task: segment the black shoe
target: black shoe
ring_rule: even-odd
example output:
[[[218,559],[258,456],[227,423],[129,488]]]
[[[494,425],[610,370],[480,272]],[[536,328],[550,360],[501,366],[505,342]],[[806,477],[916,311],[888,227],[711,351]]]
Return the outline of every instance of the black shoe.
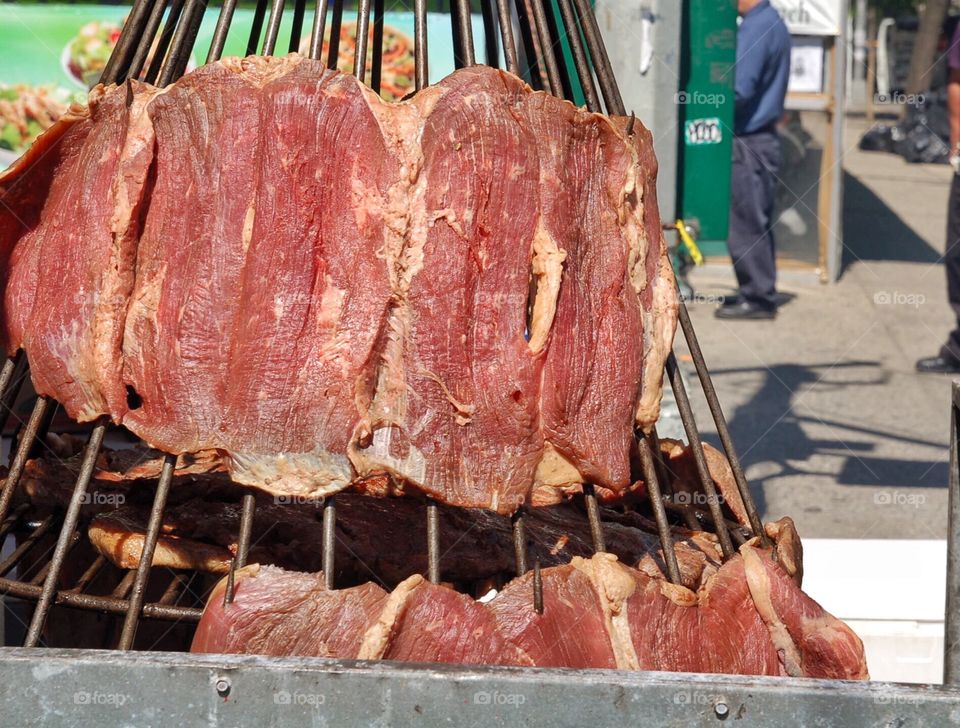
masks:
[[[734,304],[729,306],[723,305],[715,311],[715,316],[720,319],[743,320],[771,320],[775,318],[777,313],[775,308],[768,308],[746,301],[739,301]]]
[[[739,295],[734,294],[734,295],[724,297],[720,305],[725,308],[739,305],[742,301]]]
[[[960,362],[954,359],[945,357],[941,355],[936,355],[938,356],[921,359],[916,362],[916,372],[923,373],[960,374]]]

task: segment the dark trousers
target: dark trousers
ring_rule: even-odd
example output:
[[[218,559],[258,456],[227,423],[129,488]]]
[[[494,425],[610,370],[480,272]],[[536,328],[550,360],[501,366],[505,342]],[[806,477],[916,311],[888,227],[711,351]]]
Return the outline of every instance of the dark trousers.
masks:
[[[776,273],[774,240],[771,225],[780,160],[780,141],[776,132],[772,130],[734,137],[733,147],[730,221],[728,245],[740,289],[740,298],[767,308],[776,308]]]
[[[948,214],[946,249],[944,257],[947,284],[948,300],[958,320],[957,327],[950,334],[946,343],[941,350],[941,356],[955,360],[960,362],[960,175],[954,175],[950,190]]]

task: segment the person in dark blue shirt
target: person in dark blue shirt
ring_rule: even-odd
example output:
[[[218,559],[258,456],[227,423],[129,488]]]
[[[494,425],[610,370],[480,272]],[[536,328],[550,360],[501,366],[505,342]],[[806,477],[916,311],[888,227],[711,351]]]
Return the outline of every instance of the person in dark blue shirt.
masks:
[[[742,18],[737,35],[737,58],[735,68],[735,110],[730,221],[728,244],[739,286],[739,296],[726,300],[716,313],[717,317],[729,319],[770,319],[776,316],[776,272],[774,240],[771,227],[777,180],[780,164],[780,142],[775,126],[783,114],[790,66],[791,37],[782,19],[769,0],[738,0],[738,10]]]

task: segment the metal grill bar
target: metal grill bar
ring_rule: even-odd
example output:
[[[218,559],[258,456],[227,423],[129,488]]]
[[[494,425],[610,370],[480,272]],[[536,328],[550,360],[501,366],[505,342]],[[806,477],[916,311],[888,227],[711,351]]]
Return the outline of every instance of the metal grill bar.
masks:
[[[694,459],[701,486],[707,497],[708,506],[717,528],[717,533],[725,559],[730,557],[735,553],[730,538],[715,485],[707,465],[701,440],[675,355],[671,353],[667,360],[667,371],[675,397],[683,424]]]
[[[145,82],[152,84],[156,82],[167,56],[169,48],[184,8],[185,0],[173,0],[172,4],[155,50],[153,58],[144,77]]]
[[[15,550],[5,559],[0,564],[0,576],[4,576],[16,566],[21,559],[25,557],[40,540],[56,525],[57,519],[55,515],[49,515],[24,539],[20,542]]]
[[[533,587],[534,595],[533,594],[534,609],[538,614],[542,615],[544,611],[542,578],[540,561],[539,558],[534,561]]]
[[[154,5],[145,26],[143,38],[138,44],[129,68],[128,75],[131,79],[139,77],[152,45],[153,40],[158,30],[167,6],[167,0],[155,0]]]
[[[718,434],[730,465],[754,535],[759,536],[764,546],[771,545],[763,526],[738,456],[721,406],[696,335],[693,329],[685,303],[681,300],[679,307],[679,321],[688,344],[705,397],[717,428]]]
[[[593,483],[585,483],[583,486],[583,491],[591,534],[592,541],[595,552],[605,552],[606,548],[596,495]]]
[[[309,54],[309,57],[314,60],[320,60],[328,10],[328,0],[318,0],[316,7]]]
[[[105,84],[112,83],[125,76],[128,64],[134,49],[134,44],[139,42],[150,6],[151,0],[135,0],[130,14],[122,29],[116,45],[101,75],[101,81]]]
[[[333,497],[328,497],[324,503],[322,527],[323,541],[323,551],[322,555],[325,584],[326,589],[331,590],[335,589],[335,548],[336,536],[335,532],[336,522],[336,511]]]
[[[337,68],[342,20],[343,8],[343,4],[342,0],[334,0],[334,8],[331,26],[327,67],[332,70]]]
[[[522,507],[512,516],[512,532],[515,555],[515,571],[517,577],[521,576],[526,573],[527,569],[526,539],[524,518]]]
[[[667,577],[673,584],[680,584],[681,578],[679,567],[674,549],[672,536],[667,518],[662,494],[660,490],[653,456],[650,448],[650,444],[646,438],[639,438],[638,445],[643,472],[651,505],[655,519],[667,570]]]
[[[436,502],[432,501],[427,501],[427,511],[426,515],[427,529],[428,567],[428,580],[435,584],[440,583],[440,558],[439,535],[440,528],[439,523],[439,511]]]
[[[515,75],[520,75],[520,68],[515,38],[513,30],[513,19],[511,9],[509,4],[509,0],[496,0],[497,4],[498,22],[501,32],[505,59],[507,70]]]
[[[460,66],[471,66],[476,63],[472,29],[472,21],[469,0],[453,0],[452,9],[455,8],[456,12],[451,14],[455,17],[457,31],[456,35],[459,40],[459,50]]]
[[[0,373],[0,434],[5,430],[23,382],[26,378],[25,365],[26,358],[23,350],[18,350],[14,356],[6,359]]]
[[[540,54],[537,59],[538,65],[543,63],[545,68],[548,81],[548,89],[552,94],[562,98],[565,97],[564,90],[560,77],[559,67],[554,53],[547,19],[542,0],[531,0],[534,24],[540,45]]]
[[[246,55],[252,55],[256,53],[256,50],[259,45],[259,40],[262,32],[263,24],[266,14],[266,10],[267,0],[258,0],[253,19],[251,29],[246,48]]]
[[[206,63],[209,63],[220,59],[222,55],[230,25],[235,11],[238,0],[225,0],[222,7],[208,54]]]
[[[379,94],[381,90],[382,60],[383,56],[384,32],[384,0],[374,0],[374,22],[371,79],[370,84],[375,93]]]
[[[365,78],[365,73],[371,0],[359,0],[358,5],[357,34],[354,58],[354,76],[363,82]]]
[[[574,0],[580,26],[583,30],[586,41],[604,100],[607,112],[613,114],[623,116],[626,112],[605,46],[601,37],[596,19],[588,0]]]
[[[298,52],[301,40],[303,25],[305,16],[306,0],[295,0],[294,12],[291,30],[290,40],[288,46],[288,52]]]
[[[563,21],[567,39],[569,43],[577,74],[586,102],[588,110],[597,112],[601,110],[599,97],[598,97],[594,80],[582,41],[579,26],[570,0],[558,0],[559,7]]]
[[[159,87],[164,87],[182,76],[186,69],[206,8],[205,0],[189,0],[173,38],[172,44],[158,82]]]
[[[6,518],[15,491],[21,477],[33,445],[51,404],[49,399],[40,396],[36,401],[28,423],[22,433],[7,475],[0,497],[0,522]]]
[[[131,595],[129,609],[126,614],[118,648],[124,651],[132,647],[141,613],[146,589],[160,528],[162,524],[162,517],[175,469],[176,457],[172,455],[166,455],[154,499],[153,504]]]
[[[73,542],[79,519],[82,502],[93,473],[107,427],[106,422],[100,422],[94,428],[88,440],[79,476],[73,491],[46,578],[28,630],[24,646],[31,647],[38,643],[43,626],[52,603],[66,555]]]
[[[274,0],[272,4],[265,38],[262,53],[265,56],[270,56],[274,54],[284,7],[284,0]]]

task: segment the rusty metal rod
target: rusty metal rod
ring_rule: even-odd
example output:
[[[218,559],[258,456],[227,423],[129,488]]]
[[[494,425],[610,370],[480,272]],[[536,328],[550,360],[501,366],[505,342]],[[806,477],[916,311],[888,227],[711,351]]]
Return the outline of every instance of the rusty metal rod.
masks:
[[[685,303],[680,299],[679,310],[679,321],[686,340],[710,411],[717,428],[718,435],[727,457],[752,530],[754,535],[760,537],[761,543],[768,548],[771,543],[765,531],[734,444],[713,383],[687,309]]]
[[[372,60],[370,85],[374,92],[379,94],[381,90],[384,32],[384,0],[374,0],[374,14]]]
[[[36,401],[26,426],[21,435],[0,495],[0,522],[6,519],[14,493],[21,477],[34,442],[50,408],[51,402],[47,397],[39,397]]]
[[[692,409],[675,355],[671,352],[667,359],[666,368],[681,418],[694,459],[701,486],[707,497],[707,504],[715,522],[717,533],[725,559],[731,557],[735,552],[727,528],[718,494],[707,465],[700,436]]]
[[[306,0],[295,0],[294,11],[288,48],[288,52],[292,53],[299,51],[305,15],[306,4]]]
[[[145,26],[127,73],[128,78],[135,79],[139,77],[150,50],[168,4],[168,0],[158,0],[154,5]]]
[[[516,576],[519,577],[526,573],[527,569],[527,555],[525,526],[522,508],[513,514],[512,519],[512,532],[515,555],[515,568]]]
[[[471,66],[476,63],[472,28],[472,20],[470,4],[469,0],[453,0],[453,3],[456,8],[456,19],[460,44],[460,57],[463,66]]]
[[[604,537],[594,485],[591,483],[583,483],[583,491],[594,551],[598,553],[606,551]]]
[[[492,3],[494,0],[481,0],[481,8],[483,24],[484,38],[484,54],[486,65],[495,68],[499,68],[499,51],[497,27],[497,20]]]
[[[335,566],[336,514],[334,497],[330,496],[325,500],[323,510],[322,532],[323,550],[322,556],[323,568],[326,589],[331,590],[335,589],[335,581],[334,576]]]
[[[538,615],[544,614],[543,591],[543,587],[540,561],[538,557],[534,562],[533,583],[533,597],[534,609]]]
[[[22,503],[12,510],[14,511],[6,517],[0,525],[0,539],[4,538],[16,524],[21,516],[32,507],[28,503]]]
[[[228,573],[223,603],[227,605],[233,602],[235,590],[235,571],[242,568],[247,564],[255,511],[255,497],[251,494],[245,494],[242,499],[241,514],[239,527],[237,553],[231,561]]]
[[[317,0],[312,30],[309,57],[314,60],[320,60],[328,10],[328,0]]]
[[[655,425],[647,436],[649,438],[650,448],[654,457],[655,471],[658,477],[662,490],[668,492],[672,493],[671,477],[665,462],[661,448],[659,437]],[[697,531],[702,531],[703,529],[693,512],[689,506],[679,506],[681,514],[688,528]]]
[[[134,44],[140,36],[153,2],[158,2],[162,0],[135,0],[129,16],[124,24],[117,42],[101,74],[100,81],[106,85],[124,80],[126,68],[129,63]]]
[[[583,44],[577,18],[570,0],[558,0],[560,11],[580,85],[583,91],[587,107],[589,111],[597,112],[602,111],[593,75]]]
[[[427,524],[428,570],[428,578],[431,583],[438,584],[440,581],[440,540],[439,513],[438,504],[430,499],[427,504],[426,520]]]
[[[331,20],[331,27],[328,51],[328,56],[327,67],[332,70],[338,68],[338,61],[341,29],[342,25],[343,5],[343,0],[334,0],[333,14]]]
[[[106,564],[106,558],[99,553],[92,563],[83,573],[74,586],[64,591],[76,593],[82,593],[96,577]]]
[[[205,0],[188,0],[173,37],[168,54],[158,80],[158,86],[165,87],[182,76],[186,69],[206,7]]]
[[[206,61],[208,63],[216,61],[221,58],[237,4],[238,0],[225,0],[222,6]]]
[[[582,29],[608,114],[624,116],[626,111],[596,19],[589,0],[573,0],[576,8],[579,24]]]
[[[258,0],[254,13],[251,29],[246,48],[245,55],[249,56],[255,54],[259,45],[260,38],[266,13],[267,0]]]
[[[13,357],[6,359],[0,373],[0,435],[4,431],[22,386],[27,377],[27,372],[20,370],[24,369],[25,355],[21,348]]]
[[[185,2],[185,0],[173,0],[151,60],[143,79],[147,83],[155,83],[165,62],[170,44],[179,22]]]
[[[128,650],[132,648],[144,601],[155,549],[159,535],[164,510],[175,470],[176,456],[169,454],[165,456],[151,511],[133,587],[130,597],[130,607],[125,618],[118,647],[122,650]]]
[[[537,62],[542,62],[549,84],[549,91],[554,95],[562,98],[564,94],[563,85],[560,76],[560,72],[556,57],[546,14],[542,0],[532,0],[533,19],[539,38],[541,55]]]
[[[523,52],[526,70],[531,86],[536,90],[544,90],[549,91],[550,85],[543,65],[540,61],[541,51],[541,44],[533,17],[531,0],[516,0],[515,4],[520,34],[520,48]]]
[[[174,575],[161,597],[157,603],[163,605],[169,605],[175,603],[179,597],[180,591],[184,583],[184,578],[179,574],[174,574]]]
[[[29,626],[24,644],[25,647],[37,646],[47,616],[51,607],[66,556],[73,543],[83,502],[101,449],[107,426],[106,420],[102,420],[96,424],[89,437],[85,450],[80,470],[64,519],[44,583]]]
[[[236,558],[237,568],[244,568],[247,564],[251,540],[256,505],[254,496],[250,493],[243,495],[238,540],[238,546]]]
[[[57,517],[53,513],[44,519],[25,539],[18,544],[16,549],[5,559],[0,564],[0,576],[4,576],[15,567],[18,563],[46,534],[50,532],[57,522]]]
[[[119,583],[111,593],[111,597],[119,599],[126,600],[132,588],[136,573],[135,571],[127,571]]]
[[[641,438],[638,442],[638,446],[644,478],[646,482],[648,494],[656,523],[669,581],[675,584],[681,583],[681,575],[673,544],[672,536],[656,472],[655,462],[651,451],[650,444],[646,438]]]
[[[520,75],[520,67],[517,50],[516,41],[514,33],[512,12],[510,7],[509,0],[496,0],[497,4],[498,22],[501,34],[507,71],[515,75]]]
[[[267,56],[272,56],[275,50],[279,32],[285,2],[282,0],[273,0],[269,17],[262,51],[262,55]]]
[[[415,89],[419,90],[426,87],[429,83],[428,57],[427,12],[426,0],[414,0],[415,30]]]
[[[367,47],[368,41],[371,0],[359,0],[356,30],[356,42],[354,50],[354,62],[353,75],[363,83],[365,79]]]
[[[111,613],[121,615],[127,613],[128,601],[120,598],[76,593],[72,589],[59,592],[56,596],[56,604],[70,607]],[[143,606],[143,614],[144,618],[178,621],[198,622],[203,609],[178,606],[167,606],[151,603]],[[0,578],[0,593],[7,594],[20,598],[33,600],[38,599],[42,588],[38,585],[31,585],[15,580]],[[129,577],[133,576],[135,572],[129,572]]]

